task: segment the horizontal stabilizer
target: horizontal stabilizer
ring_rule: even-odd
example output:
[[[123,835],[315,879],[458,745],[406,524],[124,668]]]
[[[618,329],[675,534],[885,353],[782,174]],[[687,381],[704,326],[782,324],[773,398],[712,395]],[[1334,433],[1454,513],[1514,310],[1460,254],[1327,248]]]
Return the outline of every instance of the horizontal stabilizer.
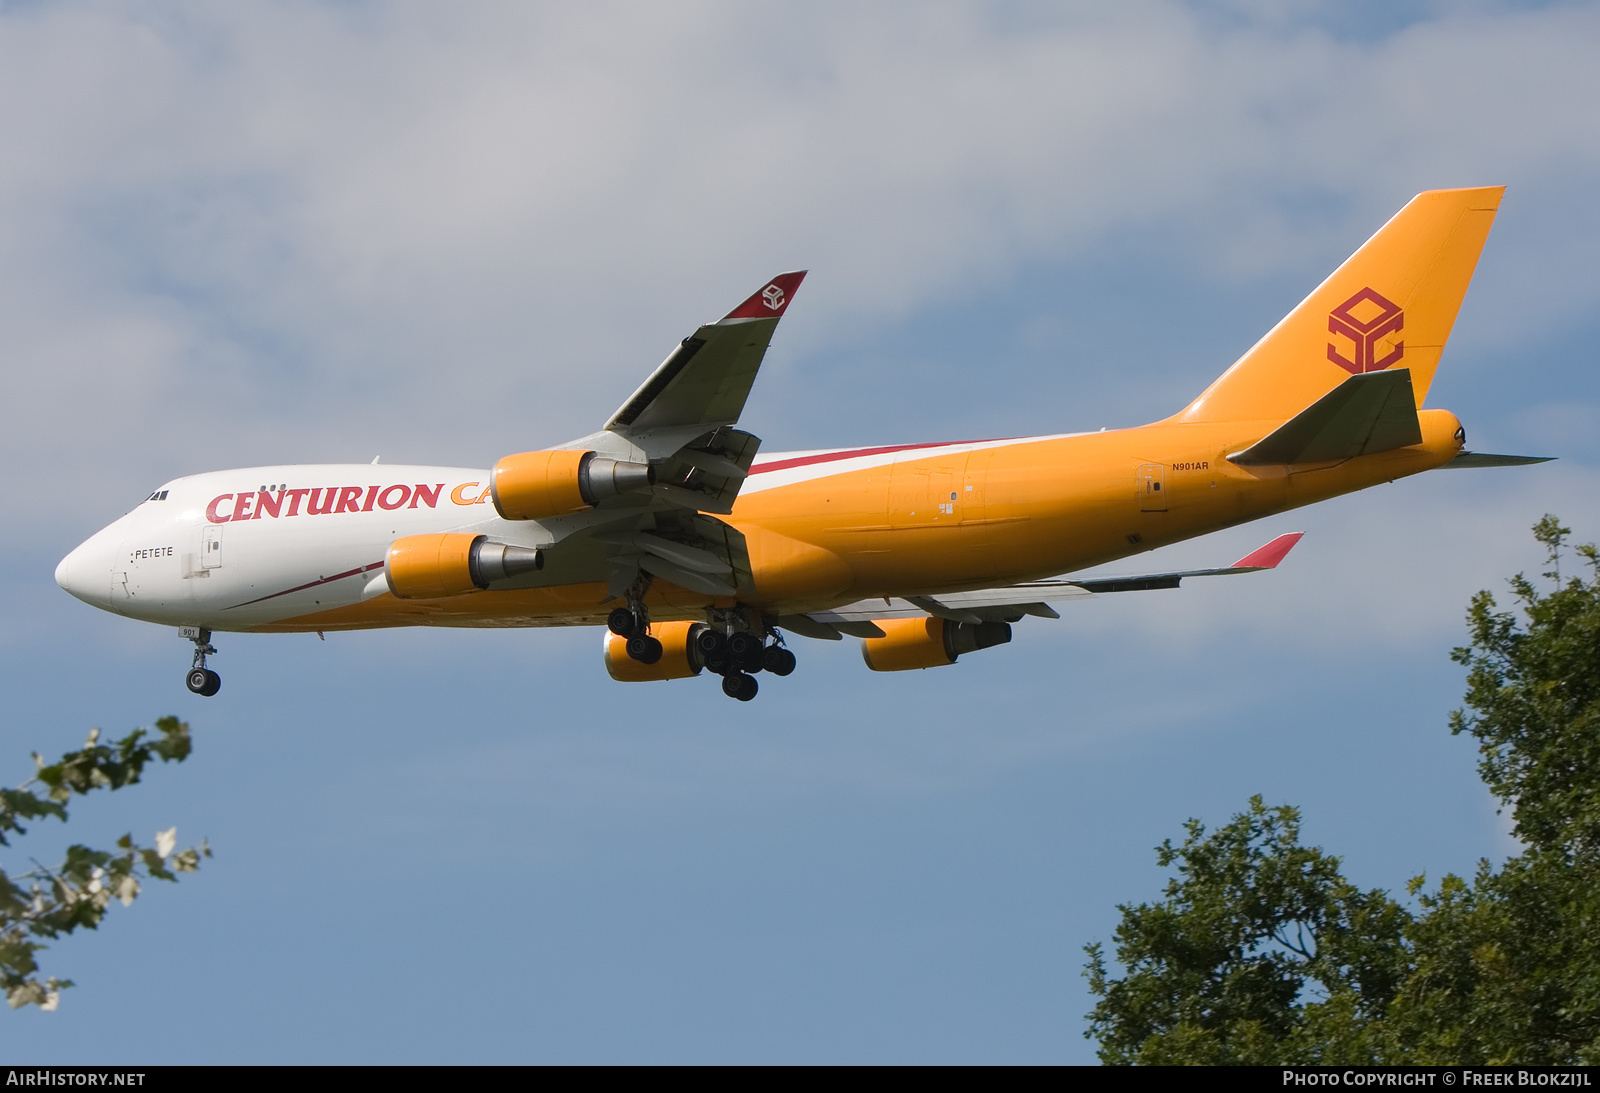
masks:
[[[1409,369],[1399,368],[1353,375],[1247,450],[1228,456],[1229,461],[1242,465],[1270,465],[1327,462],[1392,450],[1423,442]]]
[[[1463,450],[1451,461],[1443,466],[1447,468],[1469,468],[1515,466],[1520,466],[1552,461],[1555,457],[1518,456],[1471,452]]]

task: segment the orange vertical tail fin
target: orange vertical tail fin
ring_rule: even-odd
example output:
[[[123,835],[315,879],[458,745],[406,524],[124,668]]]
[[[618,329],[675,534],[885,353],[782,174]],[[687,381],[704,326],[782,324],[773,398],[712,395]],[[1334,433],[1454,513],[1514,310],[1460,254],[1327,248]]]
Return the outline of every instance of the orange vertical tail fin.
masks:
[[[1300,412],[1352,375],[1393,368],[1409,369],[1418,407],[1423,403],[1505,187],[1426,191],[1413,199],[1173,421],[1282,421]]]

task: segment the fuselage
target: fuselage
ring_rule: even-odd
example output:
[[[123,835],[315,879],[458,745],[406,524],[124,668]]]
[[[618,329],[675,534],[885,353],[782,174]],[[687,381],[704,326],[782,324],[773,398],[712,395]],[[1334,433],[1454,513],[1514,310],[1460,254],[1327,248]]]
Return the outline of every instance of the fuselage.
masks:
[[[1324,464],[1241,468],[1226,459],[1270,432],[1280,422],[1160,423],[1134,429],[1013,439],[769,454],[757,459],[726,522],[741,535],[750,560],[736,598],[719,599],[657,579],[645,598],[654,619],[698,619],[710,608],[741,602],[773,614],[819,610],[869,597],[923,595],[1000,585],[1073,571],[1443,465],[1461,449],[1460,425],[1448,411],[1421,411],[1422,444]],[[465,468],[356,464],[265,467],[204,473],[175,480],[71,552],[57,568],[57,583],[82,601],[146,622],[223,631],[321,631],[410,625],[536,626],[601,624],[614,603],[606,585],[606,552],[596,546],[601,513],[541,521],[503,521],[489,498],[490,471]],[[398,537],[436,532],[480,532],[499,542],[544,549],[546,568],[474,593],[432,600],[396,599],[384,582],[385,553]]]

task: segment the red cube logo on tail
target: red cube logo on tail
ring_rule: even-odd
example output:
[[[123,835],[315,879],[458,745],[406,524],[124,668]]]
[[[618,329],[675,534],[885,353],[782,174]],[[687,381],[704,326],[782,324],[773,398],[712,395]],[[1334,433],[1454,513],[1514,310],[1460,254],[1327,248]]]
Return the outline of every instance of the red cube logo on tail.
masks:
[[[1330,312],[1328,326],[1330,333],[1348,338],[1353,343],[1353,359],[1346,359],[1332,342],[1327,345],[1327,360],[1354,374],[1383,370],[1403,358],[1404,342],[1396,341],[1392,350],[1380,359],[1374,359],[1380,339],[1403,329],[1403,309],[1367,286]]]

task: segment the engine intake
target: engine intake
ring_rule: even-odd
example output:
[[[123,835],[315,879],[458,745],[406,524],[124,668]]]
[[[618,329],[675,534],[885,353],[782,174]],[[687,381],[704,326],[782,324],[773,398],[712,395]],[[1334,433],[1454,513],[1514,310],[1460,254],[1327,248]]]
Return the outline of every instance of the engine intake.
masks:
[[[400,599],[430,599],[457,596],[488,588],[491,583],[541,569],[544,563],[542,550],[489,541],[484,534],[445,533],[401,537],[391,544],[385,560],[385,575],[390,591]]]
[[[515,454],[502,458],[492,470],[491,491],[496,509],[504,520],[520,520],[553,518],[587,510],[612,497],[649,490],[655,477],[649,464],[616,460],[591,451],[551,450]]]
[[[704,665],[704,659],[694,640],[699,633],[708,629],[704,624],[695,622],[669,622],[650,626],[650,634],[662,643],[664,653],[656,663],[647,664],[631,659],[626,654],[626,638],[608,630],[605,636],[604,659],[607,672],[614,680],[626,682],[663,680],[692,677],[699,674]]]
[[[897,671],[935,667],[954,663],[959,655],[1006,643],[1011,640],[1011,626],[1003,622],[964,623],[928,616],[922,618],[887,620],[878,620],[877,625],[886,632],[884,637],[863,639],[861,645],[864,662],[873,671]]]

